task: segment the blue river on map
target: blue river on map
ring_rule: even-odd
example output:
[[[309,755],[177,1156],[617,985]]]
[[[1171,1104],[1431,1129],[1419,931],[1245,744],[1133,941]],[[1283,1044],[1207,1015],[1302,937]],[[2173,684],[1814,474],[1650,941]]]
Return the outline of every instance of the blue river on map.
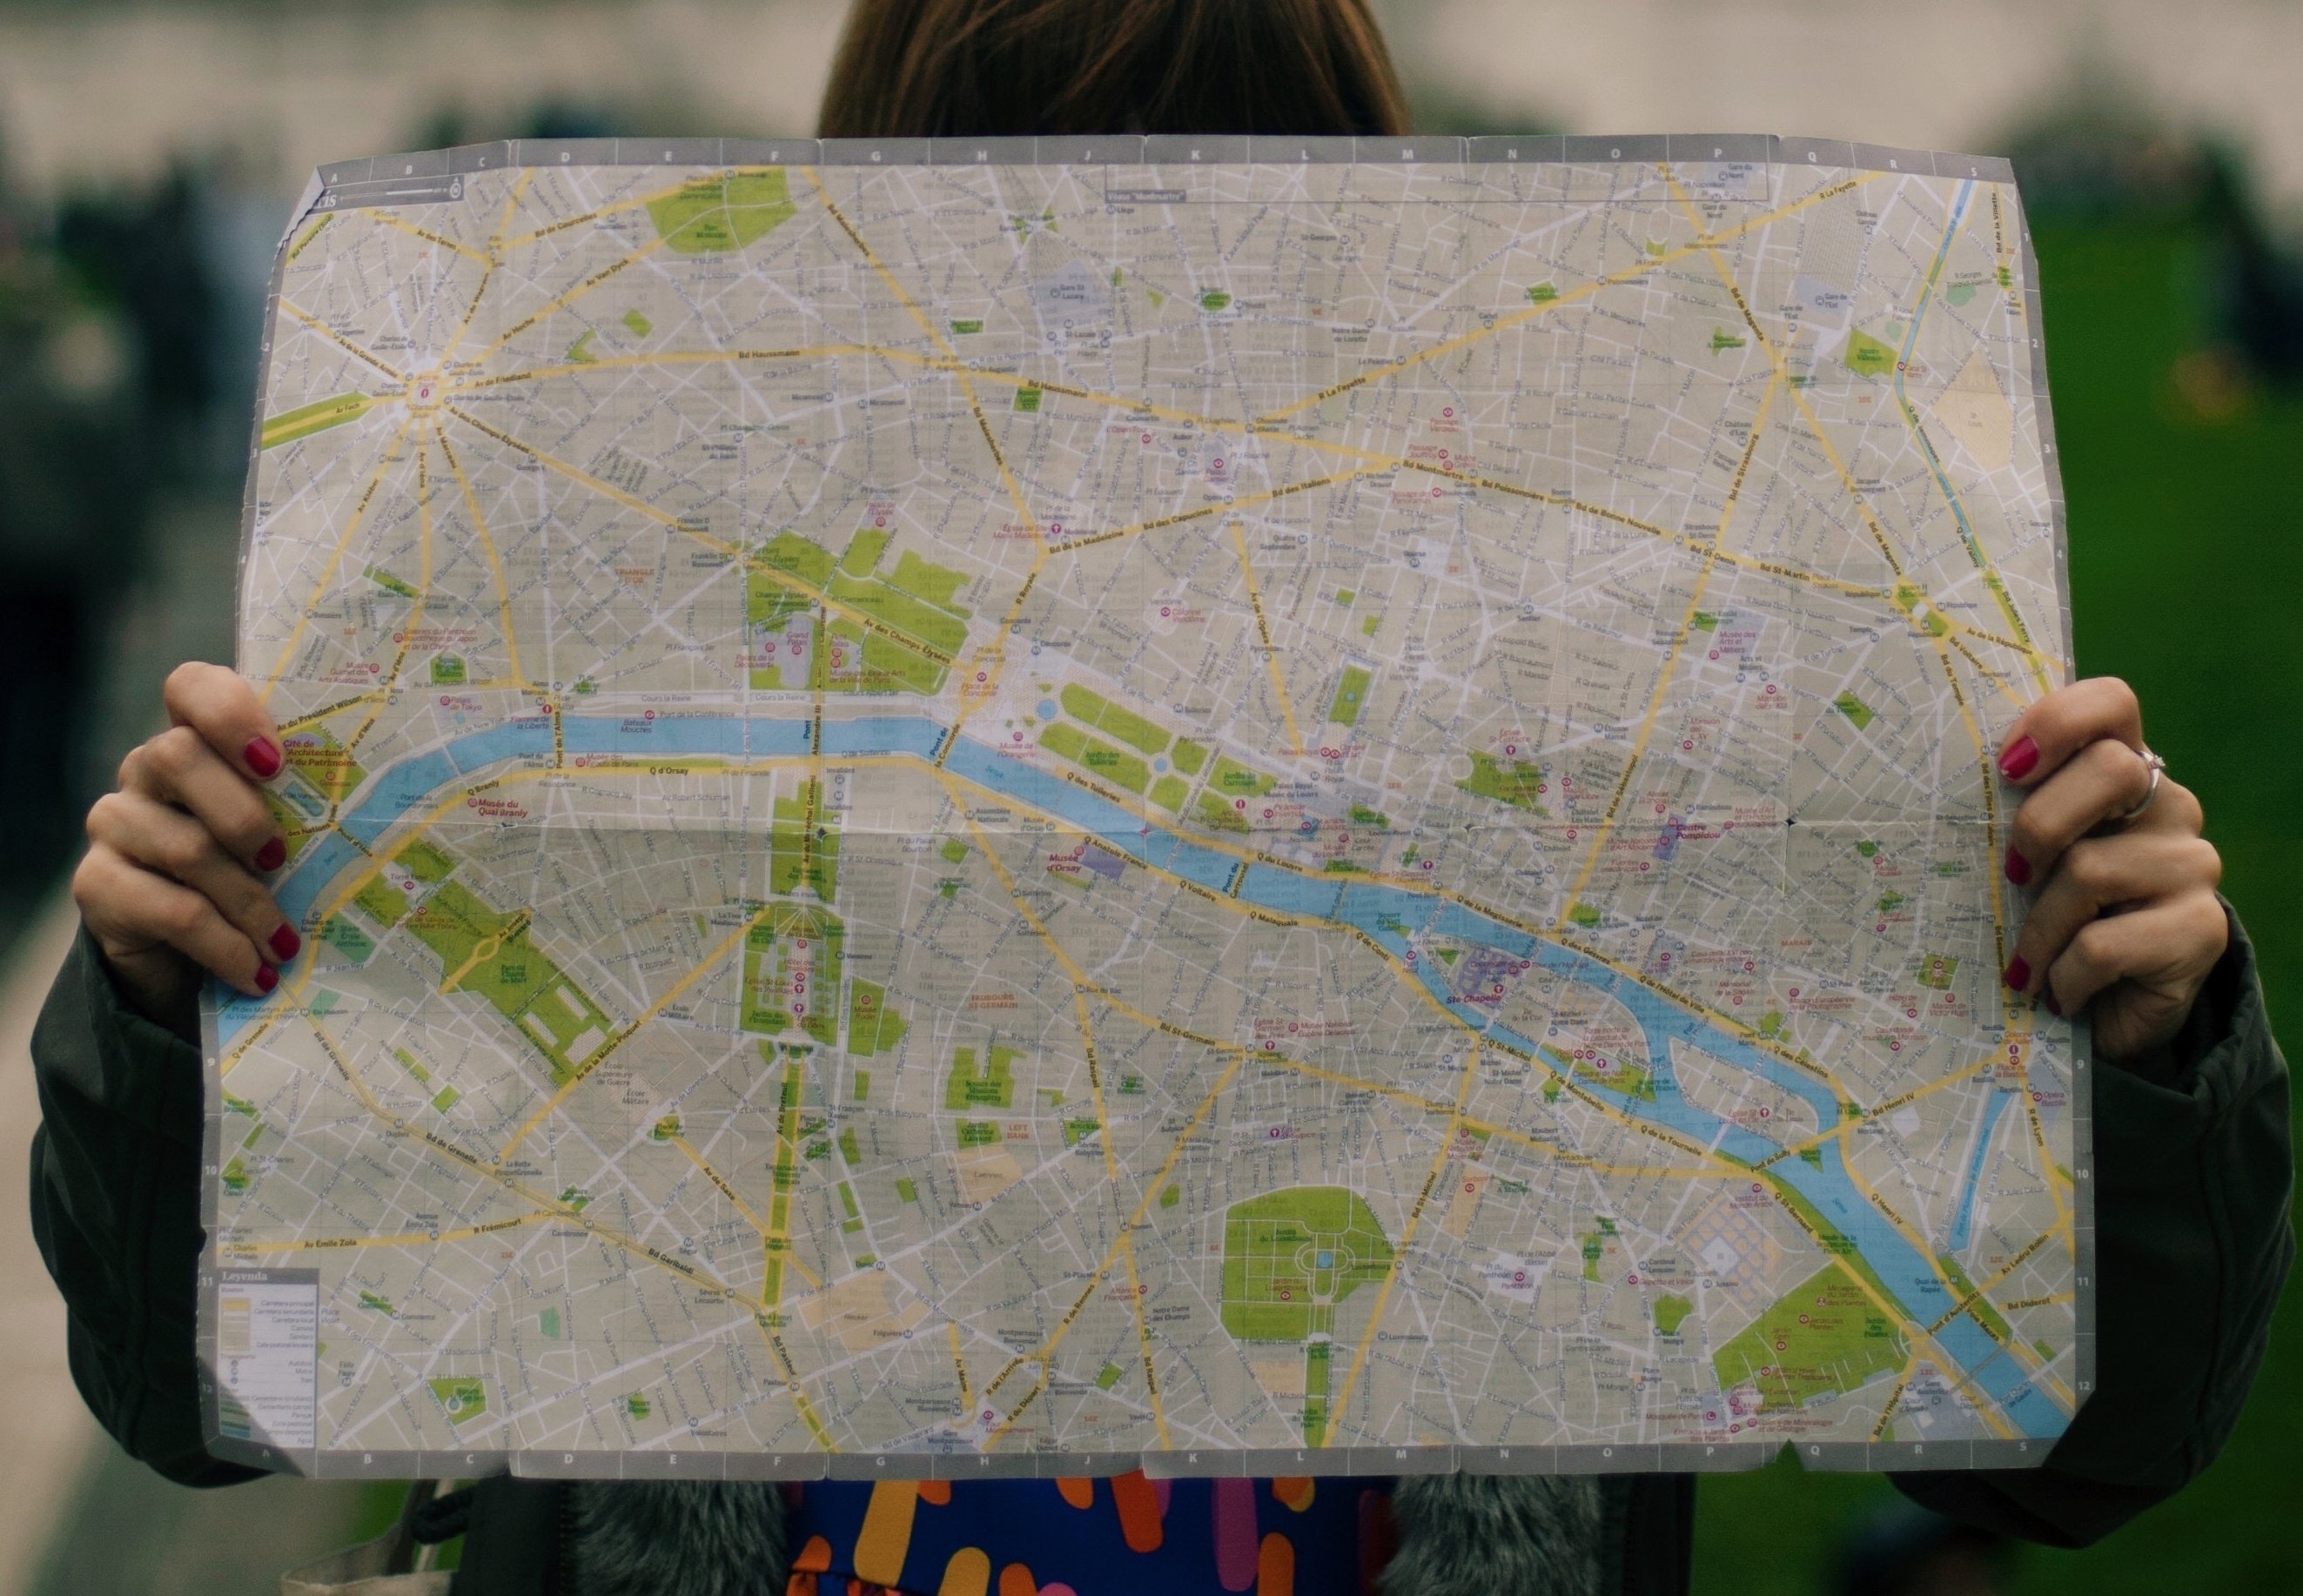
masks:
[[[1431,891],[1343,877],[1315,876],[1238,858],[1146,824],[1141,816],[1075,783],[962,736],[943,761],[949,773],[1044,815],[1052,815],[1148,866],[1280,915],[1353,926],[1411,967],[1433,998],[1472,1031],[1532,1058],[1539,1048],[1410,958],[1413,940],[1426,933],[1486,948],[1600,992],[1632,1015],[1647,1038],[1651,1097],[1613,1091],[1587,1077],[1578,1084],[1625,1115],[1754,1166],[1780,1153],[1781,1146],[1707,1112],[1683,1096],[1671,1067],[1672,1041],[1749,1072],[1809,1103],[1825,1130],[1839,1124],[1843,1107],[1828,1086],[1610,967]],[[321,892],[410,811],[450,799],[443,787],[510,760],[550,758],[555,747],[552,718],[538,713],[465,735],[378,773],[336,827],[303,850],[274,894],[291,923],[304,924]],[[1925,1256],[1861,1195],[1834,1138],[1821,1144],[1821,1163],[1779,1157],[1767,1171],[1826,1217],[1894,1294],[1910,1320],[1930,1325],[1952,1313],[1959,1301]],[[655,716],[562,716],[559,741],[566,754],[643,759],[688,756],[790,757],[810,752],[811,722],[663,713]],[[1933,1332],[1936,1342],[2028,1437],[2060,1435],[2067,1420],[1974,1316],[1961,1313]],[[823,722],[822,753],[828,757],[903,755],[932,761],[951,729],[924,716],[888,716]],[[1987,1144],[2010,1094],[1997,1093],[1966,1170],[1949,1251],[1963,1249]],[[266,1002],[219,991],[218,1034],[227,1043],[262,1011]]]

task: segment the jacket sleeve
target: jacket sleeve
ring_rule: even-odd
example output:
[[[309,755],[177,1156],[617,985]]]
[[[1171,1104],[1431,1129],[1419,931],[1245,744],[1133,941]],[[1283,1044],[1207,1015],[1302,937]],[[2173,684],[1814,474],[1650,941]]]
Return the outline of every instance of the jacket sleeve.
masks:
[[[2271,1318],[2294,1254],[2290,1210],[2293,1178],[2287,1067],[2270,1029],[2251,945],[2233,916],[2229,950],[2209,979],[2183,1032],[2168,1046],[2129,1066],[2101,1064],[2093,1072],[2096,1381],[2069,1430],[2036,1470],[1894,1475],[1898,1489],[1924,1506],[1968,1523],[2053,1546],[2088,1545],[2179,1490],[2210,1464],[2232,1430],[2265,1347]]]
[[[83,930],[55,979],[34,1031],[32,1054],[43,1119],[32,1144],[30,1198],[34,1237],[66,1305],[69,1362],[76,1385],[97,1420],[127,1452],[181,1484],[220,1486],[256,1477],[257,1472],[209,1457],[205,1448],[195,1340],[197,1264],[205,1240],[198,1216],[203,1070],[193,1043],[134,1012],[121,997],[101,957]]]

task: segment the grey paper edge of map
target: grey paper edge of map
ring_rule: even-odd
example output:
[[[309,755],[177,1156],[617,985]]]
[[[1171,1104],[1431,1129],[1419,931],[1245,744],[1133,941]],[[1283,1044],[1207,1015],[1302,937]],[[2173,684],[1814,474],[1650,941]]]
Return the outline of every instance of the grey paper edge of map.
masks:
[[[217,1244],[224,1105],[221,1076],[221,1044],[214,982],[202,984],[199,1006],[203,1110],[200,1214],[204,1242],[196,1276],[195,1358],[204,1444],[214,1457],[272,1471],[311,1475],[318,1463],[317,1452],[292,1451],[223,1435],[221,1427],[216,1297],[221,1261]],[[232,610],[235,669],[245,666],[238,652],[248,560],[255,529],[263,426],[262,397],[268,390],[273,352],[273,308],[281,295],[291,241],[320,203],[327,186],[317,171],[308,181],[281,233],[268,282],[251,419],[239,544],[235,559]]]
[[[2092,1395],[2096,1373],[2096,1289],[2094,1284],[2096,1246],[2092,1082],[2097,1063],[2090,1021],[2084,1014],[2072,1022],[2072,1071],[2068,1110],[2072,1136],[2073,1211],[2073,1385],[2081,1408]],[[2024,308],[2031,339],[2034,420],[2050,508],[2056,582],[2065,657],[2057,663],[2066,682],[2077,678],[2076,631],[2071,583],[2067,496],[2062,477],[2050,389],[2043,297],[2027,206],[2011,168],[2006,185],[2013,198],[2025,292]]]
[[[202,1260],[197,1328],[204,1427],[213,1456],[279,1472],[343,1477],[409,1478],[500,1470],[532,1478],[1035,1478],[1072,1472],[1101,1461],[1096,1456],[1056,1452],[988,1457],[974,1454],[896,1453],[844,1455],[698,1452],[696,1472],[684,1475],[650,1451],[374,1453],[292,1451],[221,1436],[215,1366],[215,1229],[223,1105],[218,1078],[206,1095],[201,1216],[210,1240]],[[329,209],[332,193],[378,182],[377,168],[399,162],[401,180],[575,163],[579,154],[602,165],[700,165],[785,160],[806,152],[823,165],[872,165],[900,145],[911,165],[1048,164],[1040,148],[1076,140],[861,140],[674,139],[507,141],[326,165],[314,172],[277,245],[266,304],[277,303],[291,239],[314,210]],[[1320,139],[1311,161],[1388,163],[1489,165],[1534,156],[1535,163],[1717,158],[1970,178],[2017,188],[2007,159],[1766,135],[1674,134],[1610,137],[1540,135],[1444,139]],[[1329,1474],[1692,1472],[1762,1468],[1785,1449],[1783,1441],[1513,1448],[1455,1446],[1123,1454],[1152,1477],[1227,1477],[1310,1465]],[[2091,1032],[2083,1020],[2074,1025],[2073,1124],[2075,1318],[2074,1380],[2084,1404],[2095,1374],[2093,1250]],[[2034,1466],[2045,1459],[2051,1440],[1939,1443],[1792,1443],[1803,1466],[1828,1472]],[[2027,318],[2032,329],[2032,394],[2050,502],[2063,638],[2073,640],[2065,502],[2054,439],[2036,256],[2019,190],[2016,196]],[[263,418],[259,403],[253,419],[234,599],[234,638],[254,522]],[[1280,140],[1230,137],[1191,142],[1243,160],[1269,160]],[[213,988],[201,999],[204,1078],[220,1063]],[[267,317],[257,376],[259,397],[269,386],[272,325]],[[1170,151],[1182,139],[1141,139],[1143,164]],[[1100,164],[1128,165],[1110,149]]]
[[[1080,138],[820,139],[813,138],[526,139],[393,154],[323,164],[313,175],[316,190],[299,210],[435,203],[461,196],[460,178],[486,171],[574,165],[708,167],[767,164],[808,166],[944,166],[971,165],[1261,165],[1350,164],[1468,168],[1508,164],[1645,165],[1666,160],[1758,162],[2013,183],[2012,167],[2006,158],[1767,134],[1652,133],[1614,135],[1430,136],[1290,139],[1262,135],[1106,135]]]

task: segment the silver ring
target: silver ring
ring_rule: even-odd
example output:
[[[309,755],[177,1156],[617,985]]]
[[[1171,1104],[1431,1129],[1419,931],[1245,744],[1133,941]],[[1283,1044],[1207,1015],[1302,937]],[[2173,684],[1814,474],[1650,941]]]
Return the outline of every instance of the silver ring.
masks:
[[[2131,808],[2116,818],[2121,824],[2132,823],[2151,807],[2159,790],[2166,761],[2146,747],[2135,750],[2145,764],[2148,776],[2148,784],[2145,794]]]

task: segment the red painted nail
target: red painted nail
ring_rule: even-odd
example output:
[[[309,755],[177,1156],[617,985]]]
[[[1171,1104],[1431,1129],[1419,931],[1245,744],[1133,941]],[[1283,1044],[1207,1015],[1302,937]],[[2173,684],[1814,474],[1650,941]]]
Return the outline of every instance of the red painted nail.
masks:
[[[277,836],[266,840],[255,857],[255,866],[260,871],[268,872],[277,869],[285,862],[287,852],[284,840]]]
[[[2063,1009],[2053,991],[2049,989],[2043,994],[2046,1006],[2051,1014],[2059,1018],[2063,1018]]]
[[[2003,978],[2005,984],[2011,990],[2020,992],[2028,986],[2031,973],[2027,960],[2019,955],[2011,959],[2004,973]]]
[[[2006,851],[2004,867],[2006,880],[2018,886],[2027,885],[2032,878],[2032,869],[2027,858],[2011,844]]]
[[[284,923],[271,936],[267,944],[276,958],[283,963],[293,959],[300,950],[301,943],[300,937],[292,926]]]
[[[276,987],[278,981],[278,972],[270,965],[260,965],[254,982],[260,992],[268,994]]]
[[[243,757],[247,764],[260,779],[268,780],[277,774],[282,767],[282,754],[268,738],[259,737],[249,741],[243,750]]]
[[[2033,739],[2026,735],[2006,748],[2002,754],[1999,764],[2003,776],[2011,781],[2020,781],[2036,767],[2039,757],[2039,750]]]

